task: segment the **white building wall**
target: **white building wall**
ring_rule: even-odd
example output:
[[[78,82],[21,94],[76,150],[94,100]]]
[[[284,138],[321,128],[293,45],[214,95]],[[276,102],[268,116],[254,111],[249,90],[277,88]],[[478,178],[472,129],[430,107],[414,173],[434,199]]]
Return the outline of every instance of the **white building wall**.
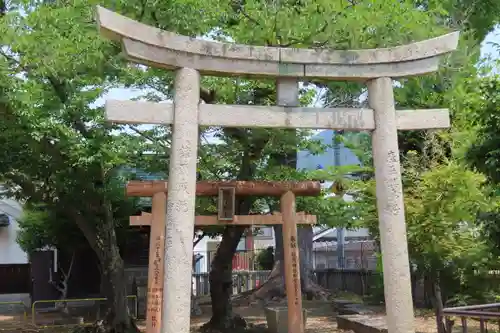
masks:
[[[256,228],[259,230],[254,230],[253,243],[253,249],[249,249],[257,252],[263,250],[267,249],[269,247],[274,247],[275,245],[275,237],[274,228],[271,226],[268,226],[264,227]]]
[[[275,242],[274,237],[273,238],[263,239],[254,238],[254,248],[253,250],[257,252],[260,251],[265,250],[269,247],[273,247],[275,246]]]
[[[10,220],[10,225],[5,227],[0,227],[0,264],[23,264],[28,263],[28,256],[21,248],[17,242],[17,234],[19,229],[19,225],[15,218],[19,218],[22,212],[22,207],[18,202],[8,199],[0,199],[0,213],[7,214]]]
[[[194,248],[194,254],[197,255],[197,254],[201,255],[206,256],[207,250],[207,242],[211,239],[207,237],[204,237]],[[208,272],[207,261],[204,256],[204,258],[199,261],[199,271],[202,272]]]

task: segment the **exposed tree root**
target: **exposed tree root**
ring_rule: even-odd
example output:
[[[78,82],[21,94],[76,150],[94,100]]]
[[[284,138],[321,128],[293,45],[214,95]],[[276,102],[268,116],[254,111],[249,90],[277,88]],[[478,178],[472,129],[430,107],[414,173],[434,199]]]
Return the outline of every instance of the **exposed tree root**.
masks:
[[[224,320],[216,319],[212,318],[210,321],[205,324],[200,328],[200,332],[205,333],[232,333],[245,332],[247,328],[247,324],[245,320],[241,316],[237,315],[233,315],[232,317],[225,318]]]
[[[276,243],[273,268],[269,276],[267,281],[257,288],[248,292],[241,294],[232,299],[234,305],[250,305],[254,303],[258,303],[265,305],[270,302],[279,302],[286,299],[286,291],[284,279],[284,273],[285,269],[283,245],[283,231],[281,226],[275,226],[274,230]],[[328,300],[331,296],[331,292],[315,283],[312,279],[310,272],[312,268],[310,265],[312,258],[312,245],[313,233],[311,227],[303,227],[297,229],[298,235],[299,254],[300,264],[301,286],[302,294],[309,300]]]
[[[332,296],[332,293],[328,290],[312,281],[309,281],[307,288],[303,291],[308,301],[309,300],[320,300],[325,301],[329,300]]]
[[[282,301],[286,299],[286,294],[283,276],[280,274],[279,269],[274,269],[271,273],[268,280],[260,286],[252,290],[240,294],[234,297],[232,300],[233,305],[238,306],[250,305],[256,303],[263,305],[269,302]],[[309,300],[328,300],[331,296],[331,292],[310,280],[302,286],[302,294]]]

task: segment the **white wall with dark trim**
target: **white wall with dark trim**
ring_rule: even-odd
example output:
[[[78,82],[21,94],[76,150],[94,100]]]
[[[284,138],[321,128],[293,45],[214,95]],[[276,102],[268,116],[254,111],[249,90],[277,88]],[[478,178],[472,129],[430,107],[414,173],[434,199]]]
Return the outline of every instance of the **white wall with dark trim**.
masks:
[[[5,214],[8,216],[9,222],[7,226],[0,226],[0,264],[24,264],[28,263],[28,256],[21,248],[17,242],[17,236],[19,229],[19,225],[16,219],[19,219],[22,213],[22,205],[13,199],[5,199],[0,199],[0,214]]]

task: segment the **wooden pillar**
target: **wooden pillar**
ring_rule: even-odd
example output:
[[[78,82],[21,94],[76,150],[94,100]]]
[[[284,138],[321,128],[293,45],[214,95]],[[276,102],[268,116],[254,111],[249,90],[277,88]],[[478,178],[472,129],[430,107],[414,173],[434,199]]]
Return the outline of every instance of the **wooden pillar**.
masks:
[[[162,311],[163,289],[164,261],[165,234],[166,214],[166,196],[165,192],[159,192],[153,195],[152,202],[152,219],[150,235],[149,260],[148,270],[147,303],[146,328],[146,333],[160,333],[161,329]]]
[[[375,124],[376,128],[372,136],[372,146],[375,171],[377,205],[383,266],[384,290],[386,306],[388,333],[414,333],[414,318],[411,285],[404,207],[398,144],[396,117],[392,81],[389,77],[370,80],[367,85],[368,89],[369,105],[374,111]]]
[[[281,212],[283,219],[283,237],[284,259],[284,271],[288,310],[288,333],[304,333],[302,306],[302,301],[300,277],[300,268],[299,253],[297,237],[297,230],[295,200],[295,196],[293,192],[289,191],[282,195],[280,203]]]
[[[162,333],[190,333],[190,323],[192,276],[193,240],[195,217],[196,175],[198,140],[198,118],[200,98],[200,75],[198,71],[190,68],[181,68],[176,71],[174,99],[174,113],[169,170],[166,232],[165,233],[165,257],[164,294],[162,328]]]

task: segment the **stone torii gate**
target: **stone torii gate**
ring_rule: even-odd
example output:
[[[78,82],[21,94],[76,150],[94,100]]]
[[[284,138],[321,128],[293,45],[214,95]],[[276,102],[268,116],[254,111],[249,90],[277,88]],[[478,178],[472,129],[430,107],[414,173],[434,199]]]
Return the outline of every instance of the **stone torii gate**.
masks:
[[[397,135],[397,130],[433,129],[450,127],[448,110],[395,110],[392,79],[426,74],[438,70],[439,57],[456,49],[459,37],[458,32],[411,44],[390,48],[358,50],[304,49],[252,46],[204,41],[161,30],[130,19],[98,6],[98,18],[100,31],[103,36],[122,43],[124,54],[133,62],[176,71],[173,104],[126,101],[108,101],[106,105],[107,118],[111,121],[124,123],[173,124],[165,236],[165,269],[163,313],[163,333],[188,333],[190,324],[191,261],[185,259],[192,258],[192,242],[196,185],[196,167],[199,126],[300,128],[339,129],[355,131],[372,130],[373,157],[375,169],[377,204],[383,261],[385,297],[387,310],[388,333],[414,333],[414,322],[404,208]],[[278,107],[200,104],[200,74],[223,76],[273,77],[277,79]],[[368,89],[369,109],[333,108],[322,109],[298,107],[298,81],[302,79],[318,78],[337,80],[353,80],[365,82]]]

